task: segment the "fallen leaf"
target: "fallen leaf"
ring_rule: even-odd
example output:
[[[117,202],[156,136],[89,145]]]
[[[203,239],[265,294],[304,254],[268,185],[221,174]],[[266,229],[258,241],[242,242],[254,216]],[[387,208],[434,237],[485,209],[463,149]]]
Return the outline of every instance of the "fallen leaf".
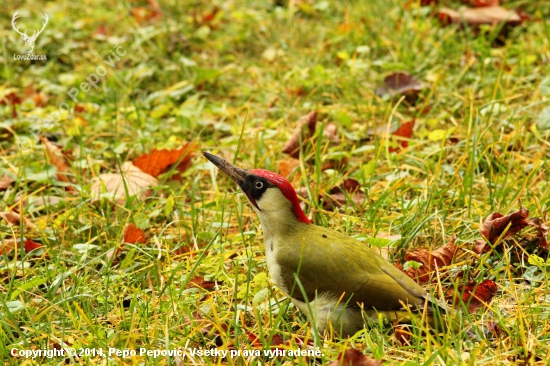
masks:
[[[0,212],[0,218],[2,218],[7,222],[8,226],[20,226],[22,219],[24,225],[30,228],[34,228],[34,225],[24,217],[19,214],[19,213],[11,211],[6,211],[8,212]]]
[[[293,132],[290,138],[287,142],[282,149],[282,152],[288,154],[294,158],[298,158],[300,153],[300,146],[305,145],[308,139],[312,137],[315,132],[316,128],[317,116],[317,111],[313,111],[299,119],[298,124],[296,128]]]
[[[30,84],[25,90],[25,98],[27,99],[31,99],[34,103],[36,107],[41,107],[41,108],[46,106],[49,100],[48,96],[42,92],[36,92],[36,91],[33,84]]]
[[[223,281],[208,281],[206,280],[202,277],[197,277],[192,279],[187,283],[186,289],[187,288],[198,287],[207,290],[211,290],[215,289],[217,285],[222,284],[223,284]]]
[[[56,206],[60,203],[64,201],[64,198],[57,196],[51,196],[47,195],[45,196],[41,196],[36,198],[32,197],[34,198],[29,197],[29,199],[28,206],[32,206],[33,210],[36,210],[37,208],[44,207],[51,207]]]
[[[328,366],[383,366],[383,360],[378,360],[370,358],[365,355],[360,351],[356,349],[348,349],[339,354],[338,359],[328,364]]]
[[[339,186],[334,187],[330,190],[328,195],[320,197],[320,201],[324,199],[323,208],[327,210],[332,210],[336,208],[346,206],[350,200],[357,206],[362,206],[366,199],[365,193],[360,190],[360,184],[357,180],[348,178]]]
[[[435,270],[437,269],[441,276],[441,268],[450,265],[457,251],[457,247],[453,244],[456,240],[456,235],[453,235],[448,243],[437,249],[431,252],[421,248],[408,252],[405,257],[405,261],[414,261],[423,264],[417,269],[410,267],[404,272],[410,277],[420,284],[430,282]]]
[[[546,237],[549,231],[549,226],[543,223],[541,218],[531,218],[526,221],[528,225],[537,229],[537,238],[539,241],[539,246],[547,250],[550,250]]]
[[[181,148],[172,150],[164,149],[160,150],[154,149],[148,154],[144,154],[140,156],[133,161],[133,165],[140,169],[142,171],[156,178],[170,170],[175,163],[179,162],[175,169],[179,173],[171,177],[175,179],[181,179],[181,173],[185,172],[189,167],[193,156],[193,152],[197,148],[196,144],[186,143]]]
[[[389,75],[384,78],[384,85],[380,86],[376,91],[376,94],[381,97],[388,95],[392,97],[399,95],[404,95],[414,101],[420,92],[425,88],[425,84],[409,74],[404,72],[397,72]]]
[[[147,6],[132,7],[130,10],[131,15],[136,19],[136,21],[140,24],[152,22],[155,22],[161,19],[163,15],[160,9],[159,5],[156,0],[147,0]]]
[[[494,6],[498,6],[500,5],[500,1],[498,0],[470,0],[471,5],[475,7],[483,7]]]
[[[464,22],[472,26],[489,25],[496,24],[504,22],[508,25],[519,25],[523,19],[514,11],[502,8],[498,6],[487,6],[489,7],[467,8],[463,9],[460,11],[444,8],[439,10],[439,18],[443,23],[450,24],[463,24]]]
[[[46,154],[51,164],[55,166],[57,170],[57,174],[56,175],[57,179],[63,182],[70,183],[70,181],[67,173],[70,172],[70,167],[66,162],[64,157],[59,147],[50,142],[47,138],[40,136],[40,139],[45,149]],[[71,191],[73,191],[72,187],[68,186],[67,188]]]
[[[126,244],[146,243],[146,240],[144,232],[141,229],[137,228],[135,224],[131,223],[126,225],[124,231],[122,243],[120,245],[116,250],[112,250],[107,253],[107,260],[110,261],[114,258],[117,258],[119,254],[125,245]]]
[[[392,137],[393,136],[397,137],[397,142],[400,147],[404,148],[408,147],[408,141],[412,136],[413,131],[415,123],[415,120],[412,120],[401,125],[396,131],[392,133]],[[389,152],[395,152],[400,148],[394,147],[389,147]]]
[[[0,255],[6,255],[10,252],[16,248],[17,244],[16,240],[12,239],[8,240],[4,240],[0,246]],[[24,248],[26,253],[29,253],[34,250],[38,249],[42,249],[45,247],[41,244],[33,241],[29,239],[24,240]],[[49,256],[46,252],[45,257],[49,258]]]
[[[450,289],[448,292],[452,297],[453,306],[456,307],[460,306],[460,300],[466,305],[469,301],[468,311],[472,313],[482,306],[487,306],[498,291],[497,286],[495,282],[487,279],[478,284],[474,282],[469,282],[456,292],[455,289]]]
[[[24,244],[25,252],[28,253],[34,250],[44,248],[42,244],[35,242],[29,239],[24,240]]]
[[[146,243],[146,241],[144,233],[141,229],[137,228],[135,224],[131,223],[125,227],[123,239],[124,243],[136,244],[137,243]]]
[[[6,255],[10,252],[15,249],[16,245],[16,241],[14,239],[11,239],[7,240],[3,240],[0,246],[0,255]]]
[[[152,176],[142,171],[130,162],[124,162],[119,173],[102,174],[98,177],[93,179],[94,182],[91,188],[91,194],[93,202],[99,200],[103,194],[102,187],[104,184],[106,192],[109,196],[114,198],[118,204],[125,202],[127,198],[136,195],[140,201],[151,195],[150,188],[158,185],[158,180]],[[125,186],[129,193],[126,194]]]
[[[527,209],[520,203],[520,210],[514,212],[505,216],[498,212],[495,212],[489,215],[485,220],[479,230],[480,232],[489,242],[494,243],[499,240],[515,234],[520,231],[528,225],[526,221],[530,211]],[[508,226],[509,224],[510,226],[503,238],[500,238]]]
[[[474,252],[480,255],[484,253],[489,252],[491,248],[485,240],[481,239],[476,239],[475,241]]]
[[[21,104],[21,99],[17,94],[15,91],[11,91],[1,96],[0,97],[0,104],[5,105],[11,105],[12,107],[12,111],[11,116],[13,119],[17,118],[17,112],[16,105]]]
[[[411,325],[405,324],[399,324],[399,320],[395,320],[393,323],[393,327],[395,335],[399,343],[403,345],[410,345],[410,341],[412,336],[412,334],[408,327]]]
[[[299,165],[299,160],[291,158],[289,160],[285,160],[280,162],[279,167],[279,174],[288,180],[291,173],[294,172],[293,178],[290,182],[294,184],[298,183],[300,178],[300,171],[301,170],[297,169]]]
[[[334,123],[329,123],[325,125],[323,132],[323,136],[327,137],[332,142],[339,144],[340,142],[340,138],[338,135],[337,127]]]
[[[6,190],[9,187],[14,183],[14,180],[10,177],[7,175],[2,175],[4,176],[0,177],[0,191]]]

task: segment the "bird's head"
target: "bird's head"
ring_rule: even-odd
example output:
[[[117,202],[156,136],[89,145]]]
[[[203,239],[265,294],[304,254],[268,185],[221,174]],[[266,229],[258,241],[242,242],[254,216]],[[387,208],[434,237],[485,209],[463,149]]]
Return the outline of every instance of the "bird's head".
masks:
[[[204,156],[240,186],[260,218],[270,218],[272,219],[277,217],[286,218],[307,224],[311,223],[300,207],[297,195],[294,189],[286,179],[275,173],[261,169],[246,170],[238,167],[221,158],[206,152],[202,152]]]

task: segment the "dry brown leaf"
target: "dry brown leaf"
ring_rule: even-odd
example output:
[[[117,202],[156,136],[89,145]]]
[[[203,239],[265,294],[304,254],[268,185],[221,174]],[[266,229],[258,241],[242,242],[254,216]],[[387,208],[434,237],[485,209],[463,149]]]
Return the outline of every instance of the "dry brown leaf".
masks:
[[[520,210],[514,212],[505,216],[498,212],[494,212],[487,217],[479,230],[482,235],[490,242],[493,243],[497,242],[508,226],[511,225],[502,239],[515,234],[520,231],[528,225],[526,221],[530,211],[527,209],[520,203]]]
[[[216,288],[217,284],[223,284],[223,281],[208,281],[206,280],[202,277],[197,277],[190,280],[187,285],[186,288],[191,288],[195,287],[196,288],[201,288],[207,290],[212,290]]]
[[[300,153],[300,140],[303,146],[306,142],[306,141],[314,135],[316,129],[317,115],[317,111],[313,111],[299,119],[298,124],[296,128],[293,132],[290,138],[284,146],[281,152],[288,154],[294,158],[298,158]]]
[[[439,9],[439,19],[443,22],[449,24],[463,24],[464,22],[472,26],[477,26],[489,24],[496,24],[504,22],[509,25],[519,25],[523,19],[514,11],[502,8],[498,6],[488,6],[490,7],[466,8],[459,11],[445,8]]]
[[[18,116],[16,106],[17,105],[21,104],[21,99],[14,90],[2,96],[0,96],[0,104],[5,105],[11,105],[12,107],[12,111],[11,116],[14,120]]]
[[[340,354],[336,360],[328,364],[328,366],[383,366],[383,360],[378,360],[370,358],[365,355],[360,351],[356,349],[349,349],[344,351]]]
[[[2,175],[4,176],[0,177],[0,191],[6,190],[9,187],[14,183],[14,180],[10,177],[7,175]]]
[[[0,246],[0,255],[6,255],[10,252],[15,249],[16,245],[17,245],[15,240],[14,239],[10,239],[8,240],[3,240]]]
[[[531,218],[526,221],[528,225],[537,229],[537,238],[539,241],[539,246],[547,250],[550,250],[546,236],[548,235],[549,229],[550,229],[548,225],[544,224],[541,218]]]
[[[389,75],[384,78],[384,85],[380,86],[376,91],[376,94],[381,97],[388,95],[393,97],[399,95],[404,95],[410,98],[415,99],[421,91],[425,88],[425,84],[409,74],[404,72],[397,72]]]
[[[45,149],[46,154],[49,159],[51,164],[55,166],[57,170],[57,179],[61,181],[69,183],[70,181],[67,173],[70,172],[70,167],[66,162],[60,148],[50,142],[47,138],[40,136],[40,139]],[[72,187],[66,187],[72,191]]]
[[[96,201],[100,199],[102,194],[102,187],[104,184],[106,192],[109,196],[114,198],[116,202],[120,204],[125,202],[127,197],[125,185],[128,191],[128,197],[136,195],[138,199],[142,200],[151,195],[150,188],[158,185],[159,183],[157,179],[136,167],[130,162],[125,162],[121,168],[121,173],[102,174],[93,180],[94,182],[91,188],[92,201]]]
[[[334,187],[330,190],[328,195],[324,196],[324,201],[323,208],[327,210],[332,210],[338,207],[342,207],[347,205],[349,199],[357,206],[361,206],[365,203],[366,195],[360,189],[360,183],[354,179],[348,178],[339,186]]]
[[[408,139],[412,138],[413,129],[414,131],[415,120],[412,120],[401,125],[396,131],[392,133],[392,136],[398,137],[397,141],[398,145],[402,148],[408,147]],[[400,148],[393,147],[389,147],[389,152],[393,152],[398,150]]]
[[[0,218],[2,218],[7,222],[8,226],[20,226],[22,219],[24,225],[30,228],[34,228],[34,225],[28,220],[24,217],[19,214],[19,213],[11,211],[6,211],[8,212],[0,212]]]
[[[399,343],[403,345],[410,345],[410,341],[412,337],[412,333],[409,329],[410,325],[408,324],[399,324],[399,321],[396,319],[393,323],[393,327],[395,335]]]
[[[406,254],[405,261],[413,261],[423,264],[417,270],[412,267],[408,268],[405,272],[407,275],[419,283],[426,283],[435,278],[435,270],[437,269],[441,276],[441,268],[450,265],[456,253],[457,247],[453,244],[456,240],[456,235],[453,235],[448,243],[435,250],[430,252],[422,248],[414,250]]]
[[[340,138],[338,134],[337,126],[333,123],[329,123],[325,125],[323,132],[323,136],[327,137],[332,142],[338,144],[340,143]]]
[[[170,170],[175,163],[179,162],[175,169],[179,173],[171,177],[175,179],[181,179],[181,173],[185,172],[189,167],[193,156],[193,152],[197,148],[196,144],[186,143],[181,148],[172,150],[164,149],[160,150],[154,149],[148,154],[144,154],[134,160],[132,164],[142,171],[156,178]]]
[[[487,306],[498,291],[496,283],[494,281],[486,279],[479,284],[474,282],[470,282],[465,285],[459,290],[451,289],[446,292],[452,299],[453,307],[460,307],[460,300],[466,305],[470,300],[468,311],[472,313],[482,306]]]

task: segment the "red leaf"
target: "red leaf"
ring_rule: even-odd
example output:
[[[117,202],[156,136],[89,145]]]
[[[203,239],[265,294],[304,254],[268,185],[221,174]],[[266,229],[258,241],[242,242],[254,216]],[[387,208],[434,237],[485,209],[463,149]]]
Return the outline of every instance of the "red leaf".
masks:
[[[39,243],[37,243],[29,239],[26,239],[24,243],[24,247],[26,252],[28,253],[36,249],[40,249],[43,248],[43,245]]]
[[[498,292],[497,286],[495,282],[491,280],[485,280],[478,284],[474,282],[469,282],[458,291],[450,290],[453,294],[453,305],[456,307],[460,298],[460,294],[462,294],[461,299],[464,304],[470,302],[468,310],[471,313],[475,312],[480,307],[488,305],[492,299]]]

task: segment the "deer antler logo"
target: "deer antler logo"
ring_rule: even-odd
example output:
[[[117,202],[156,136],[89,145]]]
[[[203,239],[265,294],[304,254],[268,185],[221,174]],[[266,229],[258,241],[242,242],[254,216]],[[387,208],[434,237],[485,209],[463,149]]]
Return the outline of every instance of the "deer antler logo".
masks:
[[[44,12],[44,20],[42,29],[39,31],[35,30],[32,36],[27,36],[27,30],[23,33],[19,31],[19,27],[16,26],[16,21],[19,16],[17,10],[12,18],[12,25],[15,31],[20,34],[22,38],[25,43],[25,49],[28,54],[32,54],[35,44],[36,40],[41,33],[45,28],[49,20],[48,15]]]

